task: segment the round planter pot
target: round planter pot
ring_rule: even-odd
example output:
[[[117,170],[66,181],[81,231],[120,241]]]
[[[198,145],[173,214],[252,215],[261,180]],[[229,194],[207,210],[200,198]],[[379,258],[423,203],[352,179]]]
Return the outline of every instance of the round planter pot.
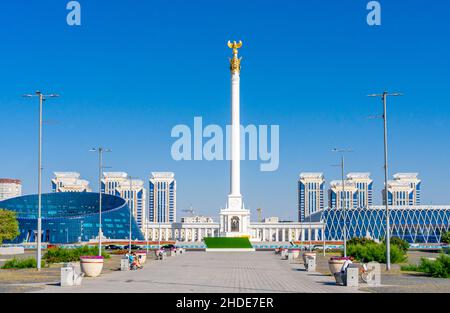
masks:
[[[294,258],[298,258],[300,254],[300,249],[289,249],[289,253],[292,253]]]
[[[146,252],[136,252],[136,254],[139,258],[140,263],[143,264],[146,262],[147,255]]]
[[[314,257],[312,258],[316,259],[316,252],[304,252],[302,256],[303,260],[305,264],[307,263],[306,258],[307,257]]]
[[[81,270],[86,276],[91,277],[96,277],[100,275],[103,267],[104,261],[103,257],[82,257],[84,256],[80,257],[80,264]]]
[[[345,259],[330,259],[328,262],[330,272],[334,277],[334,273],[340,272],[343,265],[346,261]]]

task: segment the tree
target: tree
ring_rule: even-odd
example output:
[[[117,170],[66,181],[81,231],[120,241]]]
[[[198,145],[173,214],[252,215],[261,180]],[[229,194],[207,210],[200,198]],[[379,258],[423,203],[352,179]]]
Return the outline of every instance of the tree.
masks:
[[[16,216],[16,212],[8,210],[0,209],[0,244],[5,240],[11,240],[15,238],[19,235],[19,225]]]
[[[443,243],[450,244],[450,231],[448,231],[443,233],[442,232],[441,238],[441,242]]]

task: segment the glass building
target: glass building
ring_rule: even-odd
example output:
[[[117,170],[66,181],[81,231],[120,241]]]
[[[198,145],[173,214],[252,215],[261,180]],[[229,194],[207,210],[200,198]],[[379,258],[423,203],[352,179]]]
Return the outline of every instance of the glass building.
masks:
[[[88,192],[78,193],[66,192],[42,194],[42,242],[55,243],[72,243],[91,240],[98,237],[99,219],[99,194]],[[129,239],[129,229],[130,211],[125,200],[117,196],[102,194],[102,225],[103,237],[107,239]],[[20,235],[12,241],[13,243],[36,242],[37,227],[38,195],[28,195],[5,200],[0,202],[0,208],[17,212]],[[134,218],[132,218],[132,239],[143,240],[144,238]]]
[[[395,207],[389,207],[390,213],[391,237],[397,237],[405,240],[410,243],[440,243],[442,233],[450,230],[450,206],[423,206]],[[348,238],[359,237],[370,237],[376,239],[381,239],[385,237],[386,214],[385,206],[374,206],[367,209],[350,208],[345,210],[346,214],[346,221]],[[322,212],[315,214],[312,219],[314,221],[323,221],[325,224],[325,238],[330,241],[343,240],[344,210],[327,209]]]

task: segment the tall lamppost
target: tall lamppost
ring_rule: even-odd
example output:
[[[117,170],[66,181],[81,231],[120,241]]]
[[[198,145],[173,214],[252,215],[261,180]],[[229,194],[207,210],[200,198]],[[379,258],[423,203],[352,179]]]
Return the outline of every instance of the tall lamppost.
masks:
[[[97,147],[99,148],[93,148],[89,151],[94,152],[98,152],[99,158],[99,175],[98,179],[99,187],[99,228],[98,232],[99,240],[98,248],[100,257],[102,254],[102,201],[102,195],[101,184],[103,165],[103,153],[106,152],[112,152],[110,151],[112,150],[101,147]]]
[[[37,230],[37,270],[40,271],[41,267],[42,252],[41,249],[42,223],[42,218],[41,214],[42,210],[42,121],[43,107],[43,103],[46,99],[51,98],[59,97],[59,94],[48,94],[46,95],[39,91],[36,91],[35,94],[26,94],[22,96],[30,98],[33,97],[39,97],[39,112],[38,151],[38,207]]]
[[[344,253],[344,257],[347,257],[347,241],[346,210],[346,197],[344,171],[345,173],[344,167],[345,169],[345,158],[344,154],[348,152],[353,152],[352,150],[348,149],[339,149],[335,148],[331,151],[341,153],[341,174],[342,194],[341,199],[342,205],[341,210],[342,208],[343,220],[343,233]]]
[[[148,230],[148,218],[147,215],[145,220],[146,230],[146,252],[148,255],[149,251],[149,245]]]
[[[132,187],[132,181],[133,177],[129,176],[129,185],[130,183],[129,190],[129,211],[130,209],[129,216],[129,254],[131,254],[132,235],[132,217],[134,210],[134,203]]]
[[[389,214],[388,191],[388,151],[387,128],[387,96],[402,96],[402,93],[389,93],[385,91],[381,94],[371,94],[367,96],[372,97],[379,97],[382,99],[383,107],[384,134],[384,167],[385,183],[384,194],[386,217],[386,269],[388,272],[391,268],[390,245],[390,218]]]

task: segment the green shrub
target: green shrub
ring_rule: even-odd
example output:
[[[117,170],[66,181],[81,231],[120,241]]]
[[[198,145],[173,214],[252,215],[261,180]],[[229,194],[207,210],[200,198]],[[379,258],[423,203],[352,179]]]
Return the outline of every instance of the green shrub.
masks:
[[[56,247],[58,248],[49,248],[44,256],[44,260],[49,264],[54,263],[69,262],[78,261],[80,258],[80,256],[93,256],[98,255],[98,246],[93,247],[85,246],[75,248],[73,249]],[[111,257],[103,249],[102,251],[102,256],[107,259]]]
[[[391,237],[390,240],[390,244],[393,245],[397,246],[399,248],[403,251],[406,252],[409,248],[409,243],[406,241],[400,238],[396,237]],[[382,241],[385,243],[385,240]]]
[[[5,263],[2,267],[2,269],[19,269],[32,268],[36,268],[37,266],[37,260],[32,257],[24,259],[19,259],[14,257],[14,258],[7,261]],[[44,267],[45,263],[43,260],[41,263],[41,267]]]
[[[450,278],[450,256],[442,254],[434,261],[428,259],[422,258],[419,265],[408,265],[400,267],[404,271],[409,271],[422,272],[427,274],[433,277],[440,278]]]
[[[347,241],[347,245],[354,245],[359,244],[361,245],[372,244],[376,242],[372,239],[370,239],[363,237],[355,237]]]
[[[361,262],[371,262],[373,261],[381,263],[386,263],[386,245],[383,243],[378,244],[376,243],[368,243],[364,245],[360,244],[353,244],[347,245],[347,255],[353,257],[357,260]],[[395,245],[391,245],[391,263],[400,263],[406,261],[406,253],[397,246]]]

